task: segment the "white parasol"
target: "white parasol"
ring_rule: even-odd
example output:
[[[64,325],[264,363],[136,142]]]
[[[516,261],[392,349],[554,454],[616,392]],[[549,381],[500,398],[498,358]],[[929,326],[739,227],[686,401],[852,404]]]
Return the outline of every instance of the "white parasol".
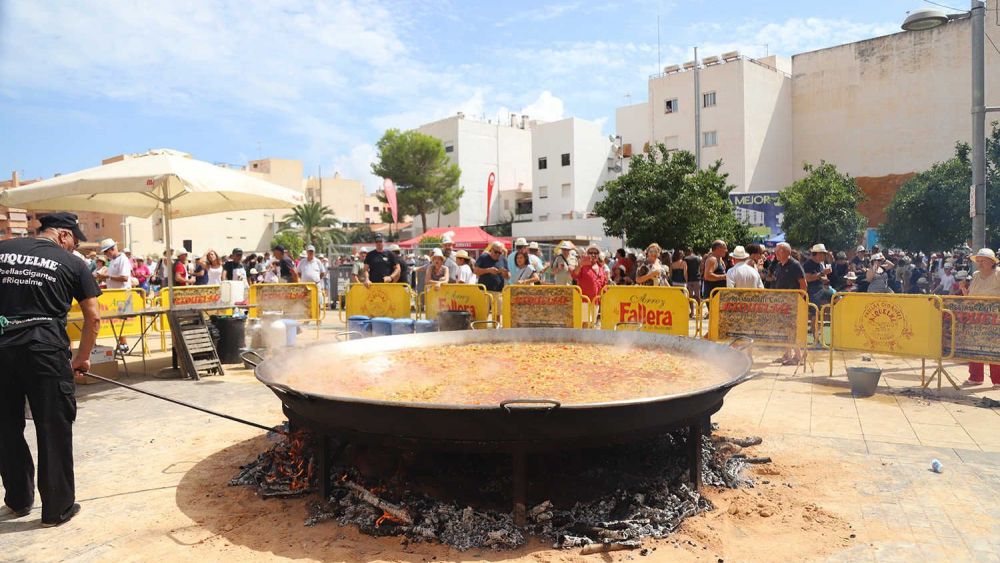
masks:
[[[130,216],[151,217],[157,209],[163,210],[165,243],[171,249],[170,219],[230,211],[258,209],[288,209],[304,202],[304,196],[299,192],[235,171],[191,158],[189,154],[167,149],[158,149],[142,155],[37,182],[26,186],[0,192],[0,205],[33,210],[58,210],[108,212]],[[173,271],[168,277],[168,295],[172,304]]]

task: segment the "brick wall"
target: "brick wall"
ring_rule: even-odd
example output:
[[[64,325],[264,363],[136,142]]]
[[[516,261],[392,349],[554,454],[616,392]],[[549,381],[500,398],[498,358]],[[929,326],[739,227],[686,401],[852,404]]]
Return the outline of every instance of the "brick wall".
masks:
[[[886,209],[901,185],[914,176],[916,173],[906,173],[904,174],[893,174],[876,177],[855,177],[856,182],[867,198],[858,208],[868,220],[868,227],[877,227],[886,219]]]

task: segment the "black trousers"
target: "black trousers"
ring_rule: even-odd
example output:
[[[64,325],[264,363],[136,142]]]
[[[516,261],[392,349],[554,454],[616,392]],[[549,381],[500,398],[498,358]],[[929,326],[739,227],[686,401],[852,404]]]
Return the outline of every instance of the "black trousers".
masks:
[[[28,445],[24,437],[25,421],[24,403],[27,397],[36,431],[38,456],[38,488],[42,502],[42,522],[54,522],[75,503],[75,488],[72,443],[72,427],[77,411],[74,382],[70,362],[70,351],[46,346],[33,345],[13,348],[0,348],[0,473],[5,490],[4,504],[16,510],[33,504],[35,487],[35,469]]]

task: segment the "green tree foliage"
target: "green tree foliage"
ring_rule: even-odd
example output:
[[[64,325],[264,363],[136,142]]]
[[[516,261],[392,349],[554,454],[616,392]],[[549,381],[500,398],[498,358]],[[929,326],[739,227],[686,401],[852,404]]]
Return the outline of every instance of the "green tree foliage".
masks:
[[[600,187],[605,197],[595,205],[594,212],[605,220],[605,233],[610,236],[626,236],[629,246],[643,247],[655,241],[666,248],[692,247],[705,250],[715,238],[725,240],[731,244],[744,244],[750,241],[749,227],[736,219],[728,194],[734,187],[726,182],[728,175],[720,172],[722,161],[717,161],[701,171],[697,168],[693,154],[686,151],[668,151],[663,144],[659,144],[647,155],[632,156],[628,172]]]
[[[339,224],[330,208],[315,202],[308,202],[294,207],[291,212],[283,217],[281,231],[295,233],[310,244],[318,245],[323,242],[322,233],[335,227]]]
[[[362,224],[347,233],[347,242],[351,244],[374,242],[374,233],[367,224]]]
[[[273,237],[270,246],[281,245],[291,257],[297,257],[305,247],[305,242],[298,234],[292,231],[282,231]]]
[[[969,190],[972,183],[971,150],[967,143],[957,143],[954,157],[946,161],[934,164],[929,170],[919,173],[901,186],[888,207],[886,221],[879,229],[879,236],[886,244],[910,250],[936,251],[952,248],[970,239],[971,227]],[[1000,126],[994,121],[991,133],[986,140],[987,170],[987,245],[993,249],[1000,245],[1000,202],[997,195],[1000,184]]]
[[[806,247],[821,242],[833,250],[846,249],[854,246],[865,229],[867,221],[857,208],[864,199],[864,195],[853,178],[845,173],[840,173],[834,165],[821,161],[819,166],[805,165],[806,177],[793,183],[780,193],[780,200],[784,208],[784,217],[781,225],[787,242],[794,247]]]
[[[398,215],[420,215],[424,229],[428,228],[427,216],[432,210],[439,209],[446,213],[455,210],[463,191],[459,186],[460,168],[450,161],[440,140],[415,131],[402,132],[396,129],[389,129],[377,143],[377,162],[372,164],[372,173],[378,176],[392,179],[397,189]],[[377,196],[384,203],[388,203],[383,192]]]

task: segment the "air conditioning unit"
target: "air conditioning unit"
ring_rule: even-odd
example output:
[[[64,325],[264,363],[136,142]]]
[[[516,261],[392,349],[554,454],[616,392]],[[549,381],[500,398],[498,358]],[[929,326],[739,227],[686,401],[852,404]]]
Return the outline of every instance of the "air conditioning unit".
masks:
[[[740,58],[740,54],[739,51],[731,51],[722,54],[721,57],[724,61],[731,61]]]
[[[690,70],[694,68],[695,66],[695,62],[693,61],[688,61],[683,64],[683,68],[686,70]]]
[[[664,67],[664,73],[667,74],[672,74],[680,71],[681,68],[680,65],[674,64]]]
[[[624,143],[622,149],[622,156],[626,158],[628,158],[632,156],[632,144],[630,143]]]
[[[702,63],[707,66],[710,65],[718,64],[720,61],[718,56],[710,56],[703,59],[702,58]]]

